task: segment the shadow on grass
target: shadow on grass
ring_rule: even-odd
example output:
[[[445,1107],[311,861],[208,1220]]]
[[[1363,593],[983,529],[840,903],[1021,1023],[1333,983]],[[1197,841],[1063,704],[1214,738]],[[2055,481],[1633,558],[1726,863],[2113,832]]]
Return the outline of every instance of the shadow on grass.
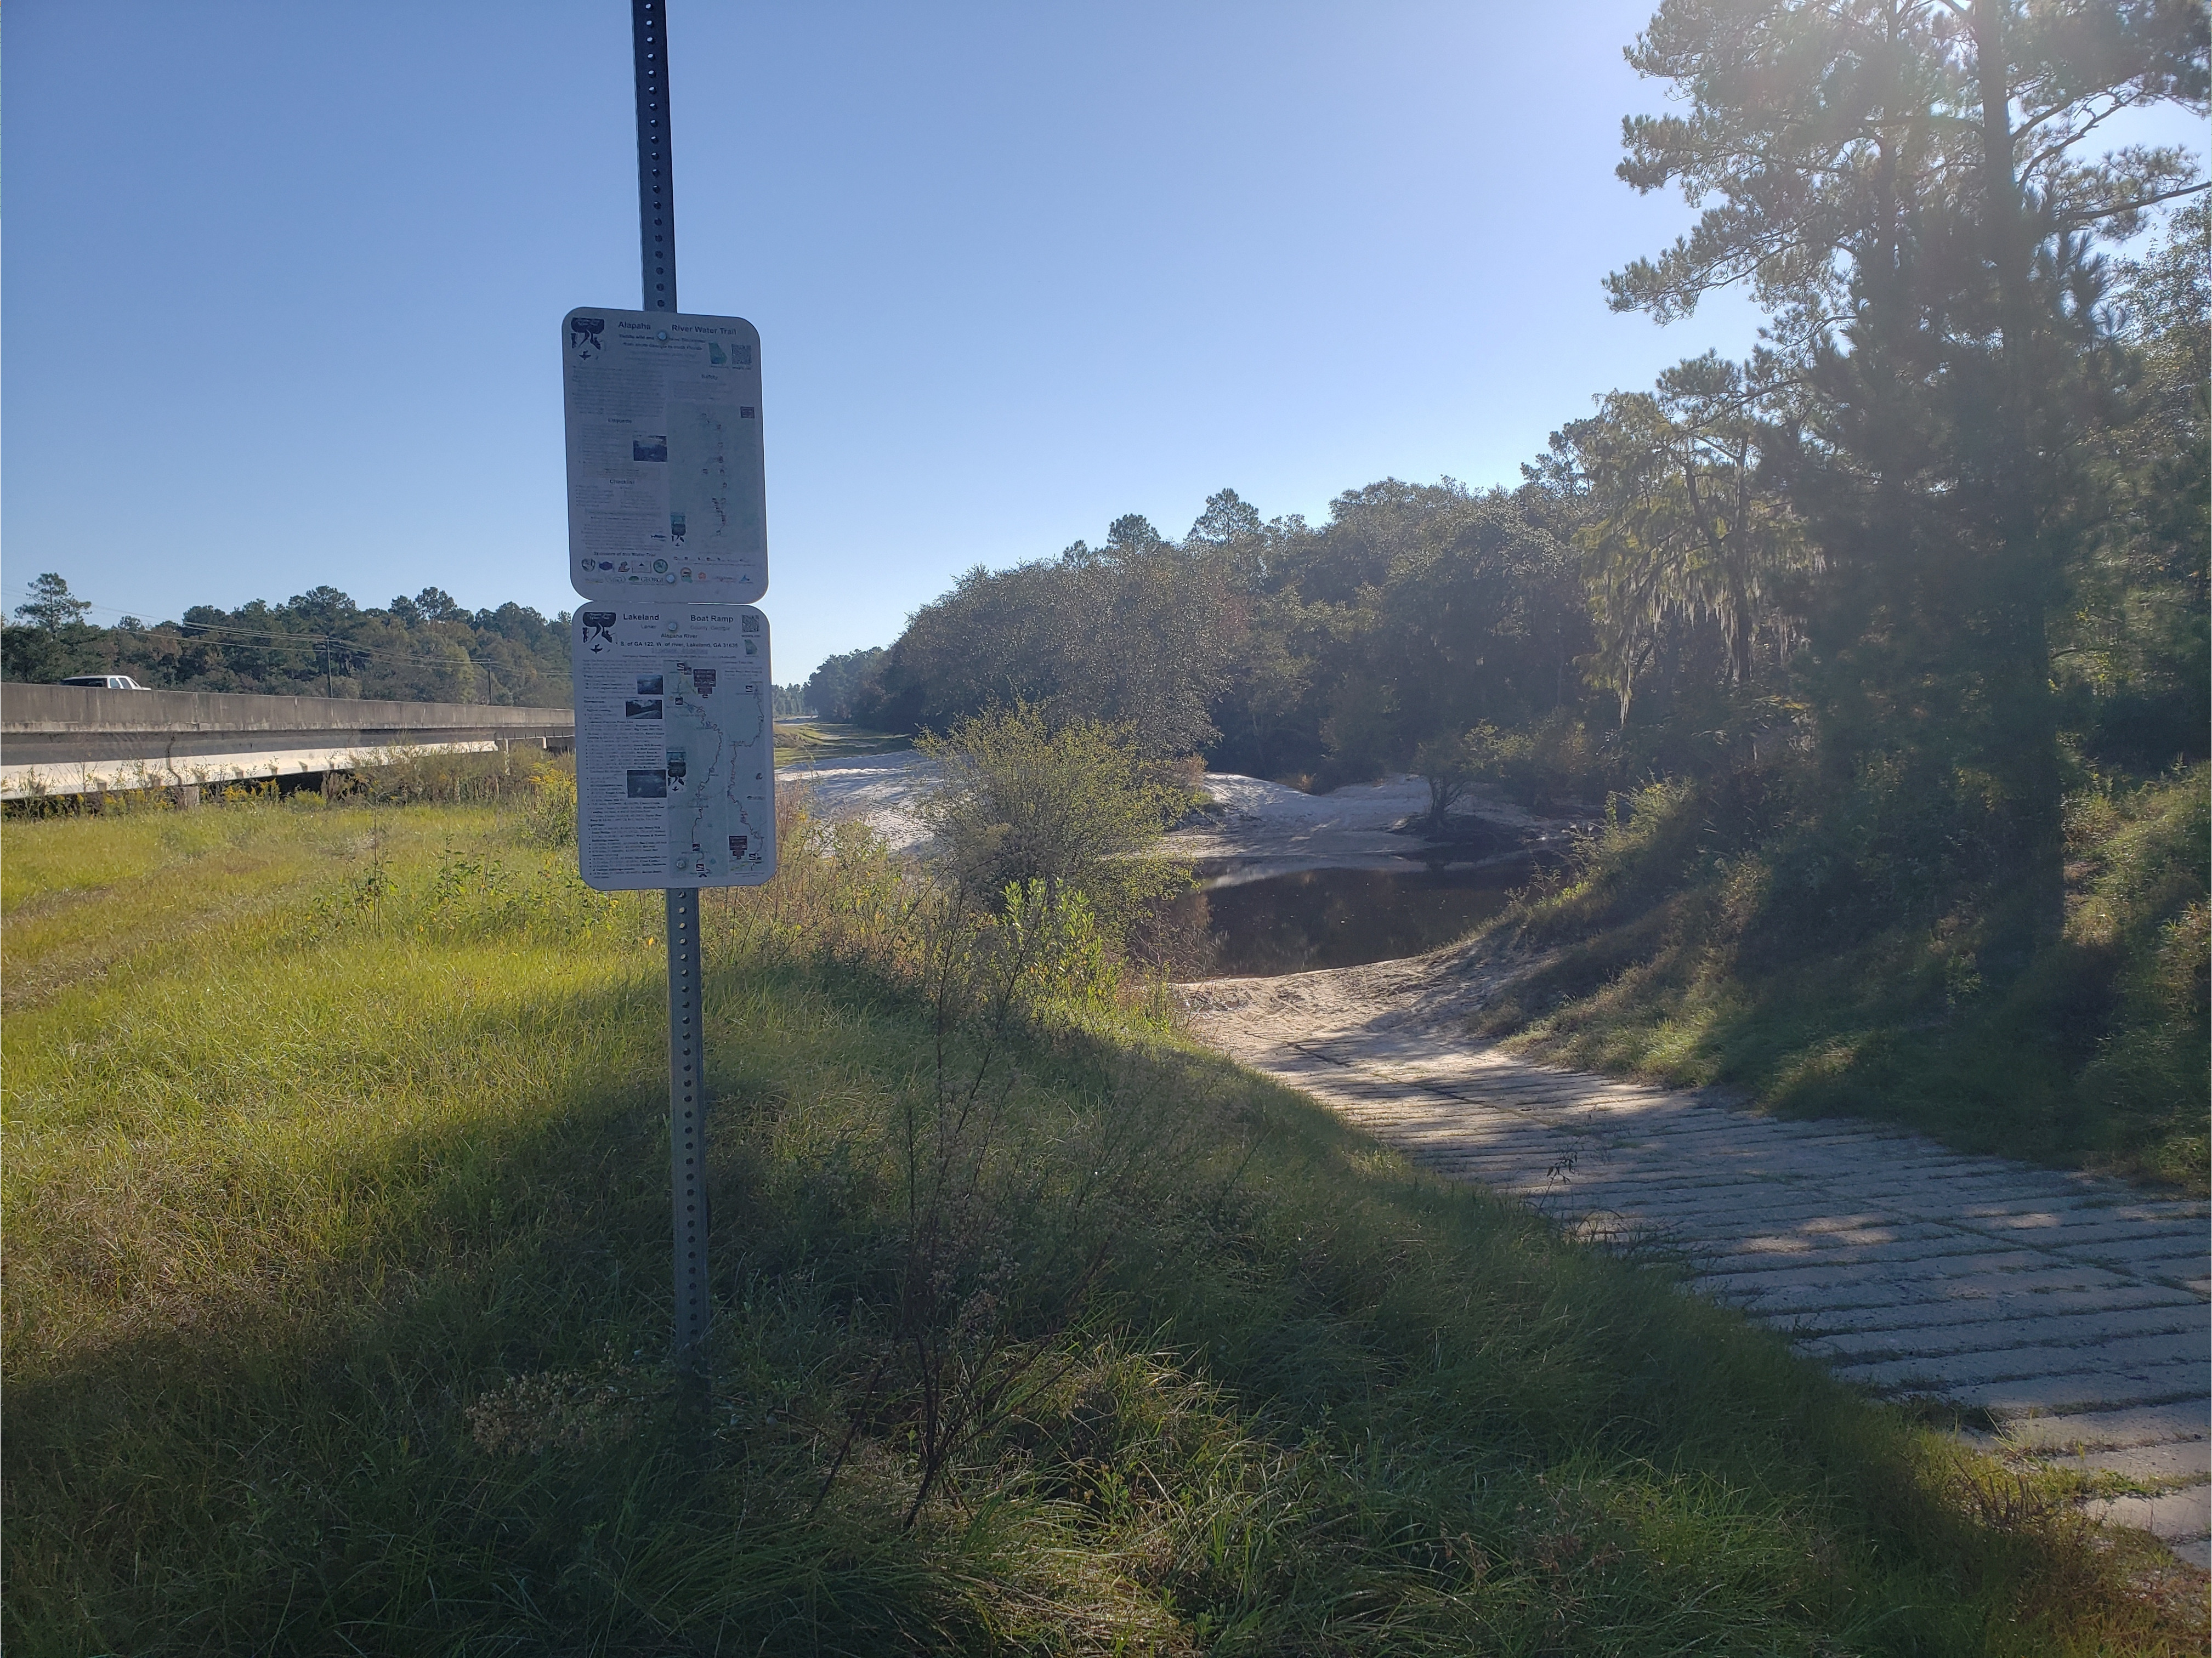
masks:
[[[663,1360],[671,1317],[666,1139],[657,986],[571,998],[561,1014],[579,1032],[635,1031],[564,1097],[544,1099],[524,1120],[474,1121],[353,1148],[336,1185],[381,1198],[388,1224],[341,1255],[283,1263],[291,1281],[275,1302],[253,1284],[233,1303],[209,1296],[165,1328],[85,1343],[40,1375],[14,1376],[9,1388],[9,1622],[27,1651],[442,1650],[459,1636],[519,1650],[647,1649],[708,1609],[760,1636],[787,1619],[812,1629],[824,1604],[854,1651],[942,1635],[945,1578],[918,1543],[829,1516],[794,1527],[788,1512],[745,1523],[761,1489],[805,1483],[811,1448],[756,1433],[702,1456],[699,1421],[681,1418]],[[550,1424],[551,1438],[532,1455],[490,1455],[477,1448],[465,1407],[515,1376],[546,1372],[596,1378],[618,1406]],[[441,1052],[473,1053],[497,1017],[458,1013],[419,1039]],[[786,1331],[798,1351],[834,1334]],[[741,1089],[727,1089],[732,1119],[749,1105]]]
[[[902,1530],[908,1453],[895,1431],[876,1437],[823,1501],[824,1462],[870,1356],[864,1303],[885,1294],[886,1240],[896,1232],[876,1131],[922,1063],[926,1013],[902,987],[849,969],[753,962],[714,969],[711,1139],[718,1218],[716,1384],[703,1410],[686,1406],[660,1362],[671,1306],[658,987],[635,981],[569,999],[558,1022],[605,1042],[556,1097],[352,1150],[345,1184],[380,1196],[380,1223],[345,1252],[289,1263],[291,1283],[206,1297],[188,1323],[78,1345],[9,1385],[8,1627],[25,1652],[706,1652],[1036,1649],[1664,1651],[1708,1644],[1785,1651],[2004,1651],[1991,1630],[2092,1627],[2119,1649],[2156,1650],[2165,1624],[2119,1591],[2112,1567],[2048,1512],[1993,1527],[1947,1493],[1945,1454],[1727,1314],[1680,1297],[1669,1276],[1565,1242],[1530,1214],[1411,1171],[1302,1097],[1176,1046],[1065,1027],[1021,1045],[1024,1098],[1039,1113],[1113,1110],[1131,1080],[1218,1111],[1221,1141],[1190,1175],[1208,1195],[1156,1232],[1133,1227],[1064,1388],[970,1455],[954,1496]],[[458,1009],[419,1039],[441,1052],[473,1052],[497,1015]]]

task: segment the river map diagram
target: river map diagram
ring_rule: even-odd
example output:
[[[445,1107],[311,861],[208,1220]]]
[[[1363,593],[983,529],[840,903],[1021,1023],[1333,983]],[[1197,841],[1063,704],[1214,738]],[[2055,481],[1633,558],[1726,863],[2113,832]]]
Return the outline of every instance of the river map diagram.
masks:
[[[678,659],[668,678],[664,718],[668,790],[666,816],[671,873],[713,881],[759,871],[770,844],[769,829],[759,818],[768,809],[771,731],[759,683],[750,679],[732,684],[725,670]]]

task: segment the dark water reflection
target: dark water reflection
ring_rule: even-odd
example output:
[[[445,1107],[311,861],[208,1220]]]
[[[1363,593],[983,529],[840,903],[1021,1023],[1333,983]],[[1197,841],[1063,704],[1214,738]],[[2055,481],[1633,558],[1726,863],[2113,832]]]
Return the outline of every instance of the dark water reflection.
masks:
[[[1212,971],[1222,976],[1266,975],[1349,966],[1414,955],[1459,938],[1505,908],[1507,890],[1528,884],[1528,865],[1516,863],[1487,868],[1310,871],[1216,887],[1182,901],[1194,909],[1204,905],[1203,922],[1218,941]]]

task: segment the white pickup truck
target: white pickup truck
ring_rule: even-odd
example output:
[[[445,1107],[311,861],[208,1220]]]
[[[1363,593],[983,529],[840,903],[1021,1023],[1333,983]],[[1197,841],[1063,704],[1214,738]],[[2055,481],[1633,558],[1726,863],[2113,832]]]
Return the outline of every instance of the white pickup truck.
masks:
[[[124,690],[147,690],[130,676],[118,675],[80,675],[66,677],[59,683],[70,686]]]

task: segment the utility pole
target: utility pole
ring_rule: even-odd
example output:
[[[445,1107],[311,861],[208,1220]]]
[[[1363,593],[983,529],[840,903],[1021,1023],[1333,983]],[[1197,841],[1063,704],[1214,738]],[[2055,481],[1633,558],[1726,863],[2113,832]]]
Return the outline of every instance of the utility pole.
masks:
[[[708,1255],[709,1218],[705,1179],[702,967],[696,889],[665,888],[669,1011],[670,1112],[675,1309],[674,1350],[678,1366],[703,1374],[708,1304]],[[632,0],[642,311],[678,312],[665,0]]]

